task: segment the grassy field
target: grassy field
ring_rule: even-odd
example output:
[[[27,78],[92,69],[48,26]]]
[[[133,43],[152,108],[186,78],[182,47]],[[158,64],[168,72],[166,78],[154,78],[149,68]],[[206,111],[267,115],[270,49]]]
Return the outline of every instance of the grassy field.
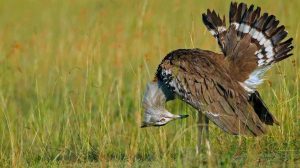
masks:
[[[160,128],[139,129],[142,118],[141,100],[146,82],[152,79],[158,64],[167,53],[177,48],[199,48],[220,51],[214,39],[206,30],[199,15],[208,8],[214,9],[227,16],[230,1],[217,0],[167,1],[149,0],[119,1],[113,0],[91,1],[73,0],[49,0],[45,1],[31,0],[0,0],[0,149],[0,167],[153,167],[255,167],[300,167],[300,113],[299,100],[300,96],[299,83],[300,76],[299,57],[299,20],[300,0],[286,1],[245,1],[261,6],[263,10],[274,14],[286,26],[290,36],[294,38],[294,56],[280,63],[267,73],[267,80],[259,89],[267,105],[280,122],[280,126],[269,127],[269,133],[263,137],[251,138],[232,136],[224,133],[214,125],[210,124],[211,156],[204,152],[196,156],[197,133],[196,124],[197,115],[196,111],[180,101],[168,102],[168,109],[175,114],[184,113],[191,114],[186,120],[177,121]]]

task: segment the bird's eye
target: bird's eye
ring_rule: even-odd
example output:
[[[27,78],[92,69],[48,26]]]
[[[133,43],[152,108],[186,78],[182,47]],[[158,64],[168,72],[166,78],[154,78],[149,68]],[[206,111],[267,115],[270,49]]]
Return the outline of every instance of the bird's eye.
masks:
[[[165,120],[165,118],[161,118],[163,119],[159,120],[159,122],[164,122]]]

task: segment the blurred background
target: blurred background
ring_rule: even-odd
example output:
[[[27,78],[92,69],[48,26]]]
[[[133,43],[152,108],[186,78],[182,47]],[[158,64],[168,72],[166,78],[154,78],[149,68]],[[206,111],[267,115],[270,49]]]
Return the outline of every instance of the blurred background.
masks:
[[[161,128],[139,129],[143,115],[141,100],[146,83],[153,78],[157,67],[163,57],[172,50],[183,48],[200,48],[220,52],[217,43],[202,24],[201,15],[207,8],[214,9],[221,15],[225,15],[228,22],[230,0],[196,0],[186,1],[172,0],[168,1],[148,0],[119,1],[115,0],[63,0],[49,0],[45,1],[31,0],[0,0],[0,149],[0,167],[57,167],[68,166],[107,167],[193,167],[206,166],[210,167],[223,166],[251,167],[258,166],[264,167],[283,166],[297,167],[300,163],[300,154],[299,71],[299,20],[300,0],[284,1],[253,1],[247,0],[243,2],[261,7],[263,11],[274,15],[285,25],[290,37],[294,38],[294,56],[276,65],[267,74],[266,82],[259,88],[263,98],[282,125],[270,127],[268,135],[257,138],[251,138],[232,136],[210,124],[211,156],[206,153],[196,154],[197,134],[196,124],[197,118],[196,111],[180,101],[168,102],[168,109],[174,114],[185,113],[191,116],[185,120],[173,122]]]

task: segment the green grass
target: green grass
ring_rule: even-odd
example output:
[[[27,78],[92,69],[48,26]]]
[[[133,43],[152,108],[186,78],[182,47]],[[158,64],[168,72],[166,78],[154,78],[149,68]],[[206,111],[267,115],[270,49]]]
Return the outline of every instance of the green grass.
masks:
[[[294,56],[276,65],[267,75],[267,80],[259,89],[267,105],[280,122],[280,126],[270,127],[268,135],[256,138],[249,138],[227,135],[211,123],[211,155],[204,154],[196,155],[197,134],[196,123],[196,111],[180,101],[168,102],[168,109],[174,113],[186,113],[191,115],[185,120],[173,122],[161,128],[139,129],[142,118],[141,100],[146,82],[152,79],[158,64],[167,53],[177,48],[199,48],[220,51],[213,37],[206,31],[200,16],[208,7],[228,16],[229,1],[195,1],[155,1],[149,0],[121,1],[112,1],[50,0],[46,1],[30,0],[19,1],[1,0],[0,5],[0,163],[1,167],[108,167],[224,167],[296,167],[300,165],[300,145],[299,80],[300,76],[299,57],[299,19],[300,1],[245,1],[261,6],[263,10],[275,14],[286,27],[295,44]]]

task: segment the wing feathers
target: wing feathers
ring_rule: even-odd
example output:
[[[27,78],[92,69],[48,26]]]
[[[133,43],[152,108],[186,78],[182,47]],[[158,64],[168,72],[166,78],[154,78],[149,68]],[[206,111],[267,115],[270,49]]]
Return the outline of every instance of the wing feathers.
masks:
[[[233,55],[233,50],[234,52],[237,45],[238,41],[237,33],[234,26],[233,26],[231,27],[230,27],[228,32],[226,36],[225,37],[225,49],[226,53],[224,54],[229,55]]]
[[[250,5],[248,9],[246,4],[242,3],[238,3],[234,2],[236,3],[231,3],[229,15],[230,27],[226,31],[225,24],[225,17],[223,21],[217,13],[208,9],[206,15],[205,12],[202,16],[204,23],[208,29],[217,39],[220,46],[225,55],[232,55],[232,50],[235,46],[235,42],[241,41],[245,35],[249,34],[251,38],[249,43],[253,43],[257,46],[257,50],[254,55],[256,58],[257,67],[268,66],[283,59],[287,58],[292,55],[290,52],[293,48],[291,43],[292,39],[288,39],[289,43],[284,43],[287,45],[282,45],[281,41],[289,34],[285,30],[285,25],[278,26],[279,22],[274,15],[269,15],[268,13],[264,13],[260,17],[261,7],[254,8],[254,5]],[[279,46],[284,46],[285,50],[281,49],[280,52],[276,48]],[[235,25],[236,32],[229,30]],[[245,57],[252,57],[249,55],[245,55]]]
[[[213,9],[212,13],[208,8],[207,13],[203,13],[202,16],[203,23],[204,23],[210,33],[217,39],[218,43],[222,50],[224,47],[224,37],[226,33],[226,28],[225,17],[224,15],[223,20],[221,18]]]
[[[254,92],[257,86],[262,83],[262,79],[258,79],[258,77],[262,77],[262,73],[269,69],[272,64],[280,61],[292,55],[291,50],[293,49],[292,42],[292,38],[282,42],[286,37],[288,33],[285,30],[285,26],[283,25],[278,26],[279,22],[274,15],[269,15],[268,13],[264,13],[260,16],[261,7],[257,7],[255,10],[252,4],[248,9],[246,4],[242,3],[239,4],[235,3],[231,3],[229,15],[230,19],[230,26],[225,35],[224,49],[223,50],[226,57],[230,57],[227,61],[231,61],[230,65],[234,75],[240,81],[245,83],[250,92]],[[256,74],[260,74],[260,76],[255,76]],[[261,71],[261,73],[257,73],[257,71]],[[256,48],[255,50],[254,44]],[[251,85],[247,84],[251,83]]]
[[[248,101],[247,93],[239,84],[239,83],[231,78],[224,66],[216,63],[215,57],[212,57],[211,52],[194,49],[195,50],[176,50],[166,56],[167,60],[165,59],[160,65],[159,71],[157,73],[157,77],[169,86],[182,100],[191,105],[198,110],[205,113],[206,116],[223,130],[229,133],[234,134],[250,135],[257,136],[265,133],[266,129],[264,125],[260,120],[253,107]],[[163,72],[170,72],[171,80],[170,79],[159,74]],[[243,51],[246,52],[252,48],[250,46]]]

